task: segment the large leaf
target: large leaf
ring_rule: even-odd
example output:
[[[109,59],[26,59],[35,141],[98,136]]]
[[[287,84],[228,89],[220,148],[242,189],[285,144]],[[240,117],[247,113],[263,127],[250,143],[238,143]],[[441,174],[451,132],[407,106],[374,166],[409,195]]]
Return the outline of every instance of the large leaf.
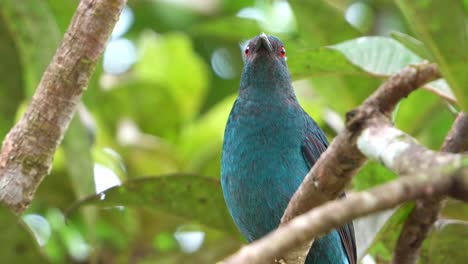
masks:
[[[396,73],[407,65],[419,63],[423,60],[395,40],[384,37],[361,37],[337,44],[314,50],[303,50],[298,52],[288,62],[293,76],[302,77],[309,75],[329,74],[333,73],[338,74],[344,74],[357,75],[370,74],[374,76],[383,77]]]
[[[407,48],[420,57],[429,60],[433,60],[426,46],[420,41],[404,33],[398,32],[392,32],[390,36],[402,44]]]
[[[139,48],[142,53],[141,59],[135,66],[135,72],[136,76],[139,80],[148,82],[166,90],[176,104],[183,121],[189,121],[194,118],[200,109],[203,97],[205,93],[208,82],[207,78],[208,70],[204,62],[193,50],[191,40],[185,34],[168,34],[163,37],[157,37],[152,33],[142,35],[139,44]]]
[[[447,1],[430,1],[398,0],[397,3],[404,14],[406,19],[421,41],[425,44],[434,60],[439,66],[440,70],[457,97],[458,101],[466,112],[468,109],[468,93],[466,87],[468,80],[468,65],[467,67],[468,55],[467,49],[468,41],[468,30],[466,14],[462,2],[457,0]]]
[[[183,128],[178,146],[179,152],[182,157],[182,160],[184,164],[184,170],[189,171],[200,171],[207,163],[216,164],[216,169],[209,175],[219,175],[220,156],[220,152],[222,144],[224,128],[230,111],[235,100],[235,96],[229,96],[210,109],[210,110],[194,122]],[[219,162],[213,163],[213,157],[215,157]],[[202,148],[199,146],[205,146]]]
[[[297,34],[291,42],[289,50],[295,50],[315,48],[325,45],[328,45],[357,37],[359,34],[345,19],[341,12],[328,4],[323,0],[310,1],[308,0],[295,0],[290,2],[297,21]]]
[[[466,222],[445,220],[441,219],[438,227],[430,233],[429,237],[425,240],[421,254],[420,263],[434,264],[455,263],[465,263],[468,258],[468,223]]]
[[[392,39],[384,37],[362,37],[331,46],[331,47],[340,51],[353,63],[368,72],[377,75],[390,75],[396,73],[404,67],[410,64],[414,64],[422,61],[422,59],[396,41]]]
[[[343,113],[358,105],[373,92],[380,82],[379,78],[388,76],[397,72],[409,64],[421,61],[416,55],[397,42],[389,38],[379,37],[363,37],[330,46],[313,50],[301,50],[291,56],[288,61],[293,78],[300,78],[308,76],[312,76],[312,84],[319,94],[327,99],[327,104],[331,105],[338,112]],[[341,94],[340,100],[336,100],[336,94]],[[369,75],[378,78],[368,78]],[[389,52],[381,52],[386,49]]]
[[[47,262],[43,255],[40,253],[38,245],[35,238],[27,226],[23,222],[23,221],[13,214],[9,209],[2,205],[0,205],[0,244],[2,245],[0,248],[0,253],[2,262],[7,263],[47,263]]]
[[[392,180],[396,178],[395,174],[382,165],[375,161],[368,161],[367,163],[358,173],[353,179],[353,186],[356,191],[360,191],[368,189],[387,182]]]
[[[360,38],[351,40],[331,46],[331,48],[341,51],[348,59],[352,63],[358,66],[369,73],[373,75],[385,77],[396,73],[408,65],[420,63],[423,61],[420,57],[398,42],[392,39],[384,37],[362,37]],[[452,102],[456,101],[451,90],[446,84],[444,80],[439,80],[425,85],[426,89]]]
[[[422,62],[422,59],[404,46],[391,38],[381,37],[361,37],[333,45],[317,49],[301,50],[296,53],[287,61],[293,78],[296,79],[311,76],[313,77],[326,75],[324,83],[317,78],[312,79],[319,82],[318,86],[324,85],[328,87],[323,89],[326,94],[330,89],[334,96],[337,92],[348,95],[342,96],[343,100],[352,100],[354,96],[356,100],[343,106],[348,110],[360,103],[378,86],[374,85],[370,90],[366,89],[366,78],[361,78],[367,76],[379,77],[386,77],[396,73],[408,65]],[[450,89],[446,84],[444,80],[439,80],[425,85],[426,89],[452,102],[456,102]],[[360,79],[352,85],[350,78],[343,78],[342,75],[350,75],[354,79]],[[342,106],[335,106],[339,111]],[[334,76],[334,78],[326,77],[328,76]]]
[[[18,48],[24,73],[24,83],[28,96],[32,95],[46,67],[51,60],[60,39],[59,29],[49,8],[46,1],[28,0],[21,1],[9,0],[4,0],[2,4],[1,12],[12,35]]]
[[[417,90],[401,101],[398,109],[396,113],[395,123],[398,128],[418,138],[419,141],[426,146],[433,149],[439,149],[443,142],[450,128],[454,118],[454,116],[450,111],[443,100],[433,94],[421,90]],[[415,106],[417,106],[417,111],[415,111]]]
[[[325,47],[312,50],[301,50],[291,56],[287,61],[293,79],[299,79],[310,76],[314,76],[328,74],[364,75],[369,75],[364,70],[347,59],[343,53],[337,50]]]
[[[238,42],[242,40],[250,39],[261,32],[261,28],[255,20],[235,17],[226,17],[224,18],[220,18],[204,23],[198,24],[191,28],[191,32],[196,35],[207,37],[216,37],[225,40]]]
[[[340,75],[326,75],[322,76],[315,76],[311,78],[313,88],[321,98],[323,97],[326,104],[331,106],[332,108],[343,116],[348,111],[356,107],[363,102],[363,100],[369,96],[376,88],[380,84],[381,80],[376,78],[369,78],[368,76]],[[337,95],[341,95],[338,101],[337,99]]]
[[[87,204],[93,204],[101,207],[118,206],[123,206],[144,207],[158,210],[182,217],[192,221],[230,233],[237,233],[230,216],[225,205],[219,181],[199,176],[191,175],[170,175],[148,178],[141,178],[127,181],[123,185],[111,188],[95,196],[92,196],[80,202],[76,206],[81,206]]]

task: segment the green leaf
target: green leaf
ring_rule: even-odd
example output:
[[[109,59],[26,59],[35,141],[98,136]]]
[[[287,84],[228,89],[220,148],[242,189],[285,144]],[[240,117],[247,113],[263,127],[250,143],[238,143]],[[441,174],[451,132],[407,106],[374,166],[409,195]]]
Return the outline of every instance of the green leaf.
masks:
[[[375,238],[371,245],[367,251],[376,259],[377,263],[387,263],[391,260],[395,245],[398,239],[399,235],[404,223],[413,209],[414,207],[414,203],[406,203],[395,211],[388,221],[385,224]]]
[[[96,205],[101,207],[120,206],[144,207],[161,211],[185,218],[188,220],[195,221],[208,227],[215,228],[229,233],[238,234],[225,205],[219,181],[199,176],[191,175],[169,175],[149,178],[141,178],[127,181],[123,185],[111,188],[97,195],[89,197],[79,202],[73,206],[71,210],[79,206],[90,204]]]
[[[366,76],[370,75],[374,77],[386,77],[399,71],[409,64],[421,62],[421,59],[395,40],[383,37],[363,37],[315,50],[305,50],[299,51],[291,57],[288,61],[293,78],[301,78],[307,76],[312,76],[313,87],[318,90],[320,95],[328,98],[328,103],[338,112],[342,113],[358,105],[378,87],[379,78],[371,79]],[[446,95],[445,91],[434,88],[431,90],[450,98],[450,95]],[[341,94],[341,101],[336,100],[336,94]]]
[[[468,258],[468,223],[466,222],[446,220],[442,219],[439,227],[434,230],[425,241],[422,249],[420,263],[440,264],[451,263],[465,263]]]
[[[342,102],[334,105],[335,101],[331,100],[330,104],[340,112],[345,111],[361,103],[377,86],[374,82],[366,81],[368,75],[375,77],[386,77],[396,73],[408,65],[422,62],[422,59],[398,42],[390,38],[382,37],[362,37],[341,43],[313,50],[301,50],[297,52],[287,61],[293,78],[298,79],[310,76],[314,77],[313,81],[320,90],[321,94],[325,96],[331,92],[331,99],[335,98],[336,93],[343,94],[342,99],[350,102]],[[447,86],[445,81],[441,79],[427,84],[424,88],[453,103],[457,102],[456,101],[450,87]],[[368,90],[367,87],[373,84]]]
[[[424,60],[410,50],[398,42],[392,39],[384,37],[362,37],[360,38],[351,40],[331,46],[330,48],[336,49],[343,53],[350,62],[371,74],[375,76],[385,77],[397,73],[407,65],[420,63]],[[439,80],[426,84],[424,88],[453,103],[457,102],[452,91],[446,84],[445,80],[439,79]],[[349,74],[352,72],[345,72],[344,73]]]
[[[0,11],[3,16],[7,26],[16,43],[20,55],[24,73],[24,85],[29,96],[31,96],[37,86],[46,67],[49,63],[60,40],[60,33],[53,15],[49,9],[46,1],[26,0],[22,1],[6,0],[2,2],[2,7]]]
[[[138,44],[141,53],[141,59],[135,66],[136,78],[144,82],[152,83],[166,90],[169,95],[173,98],[178,108],[184,122],[189,121],[194,118],[200,109],[201,105],[208,83],[208,69],[203,60],[194,52],[191,41],[186,35],[178,33],[168,34],[162,37],[158,37],[153,33],[143,34]]]
[[[340,75],[335,75],[313,76],[311,79],[312,87],[317,93],[321,97],[325,99],[326,104],[331,106],[334,110],[338,112],[343,116],[348,111],[356,107],[362,103],[364,99],[368,97],[378,86],[381,80],[376,78],[369,78],[368,76]],[[338,93],[340,96],[340,100],[337,100]]]
[[[293,54],[293,57],[289,58],[287,62],[293,79],[300,79],[305,77],[329,74],[338,74],[361,75],[369,75],[363,69],[349,61],[342,52],[330,48],[324,47],[313,50],[303,50]]]
[[[293,38],[291,42],[294,46],[289,45],[289,50],[295,50],[317,48],[324,45],[328,45],[357,37],[359,34],[345,19],[342,13],[328,4],[323,0],[310,1],[308,0],[295,0],[290,2],[296,18],[298,31]]]
[[[199,118],[182,129],[178,147],[184,167],[183,171],[200,171],[208,164],[213,162],[213,157],[216,157],[215,160],[219,160],[216,164],[216,168],[209,175],[215,175],[218,177],[220,169],[220,151],[222,145],[224,128],[231,109],[235,101],[236,95],[232,95],[224,99]]]
[[[288,63],[292,76],[296,78],[300,78],[305,76],[325,74],[370,75],[381,77],[389,76],[398,72],[407,65],[419,63],[422,59],[403,46],[403,45],[392,39],[384,37],[361,37],[337,44],[313,50],[302,50],[297,52],[294,57],[289,59]]]
[[[356,191],[360,191],[365,190],[390,181],[396,179],[396,175],[385,167],[377,162],[373,161],[368,161],[367,163],[358,173],[353,179],[353,186]]]
[[[91,152],[92,146],[92,142],[94,135],[94,131],[90,131],[91,127],[86,127],[82,119],[85,109],[84,105],[80,105],[81,109],[76,114],[72,120],[66,133],[62,145],[66,161],[66,167],[69,179],[72,185],[75,196],[79,199],[89,195],[95,194],[94,173],[94,163]],[[94,241],[96,218],[96,212],[95,208],[85,208],[81,210],[86,222],[89,237],[92,242],[96,242]]]
[[[450,102],[457,105],[457,101],[453,92],[447,83],[444,79],[438,79],[438,80],[428,83],[423,87],[427,90]]]
[[[362,37],[351,40],[331,46],[330,47],[343,53],[353,64],[357,65],[369,73],[376,75],[380,75],[387,76],[398,72],[407,65],[419,63],[423,60],[396,41],[392,39],[384,37]]]
[[[177,246],[177,242],[174,237],[173,234],[167,232],[163,232],[156,235],[153,240],[153,246],[155,249],[163,252],[173,250],[178,247]]]
[[[444,218],[461,220],[464,221],[468,221],[468,204],[462,201],[449,199],[446,204],[443,208],[441,212],[441,214]]]
[[[40,252],[38,245],[35,238],[29,229],[20,218],[19,218],[3,205],[0,205],[0,230],[1,234],[0,239],[1,249],[0,253],[2,262],[7,263],[49,263]]]
[[[62,145],[64,151],[66,162],[66,167],[76,195],[79,199],[95,193],[93,171],[94,164],[91,153],[91,132],[84,125],[80,119],[80,115],[77,113],[73,119],[65,135]]]
[[[64,33],[68,27],[73,16],[79,3],[78,1],[65,1],[45,0],[47,1],[51,11],[54,14],[55,20],[57,24],[60,29],[60,32]]]
[[[407,48],[420,57],[431,61],[433,60],[429,51],[428,51],[426,46],[420,41],[416,39],[411,36],[404,33],[393,31],[395,32],[391,32],[391,37],[396,40],[402,44]]]
[[[406,19],[418,37],[427,47],[432,57],[439,67],[444,77],[454,92],[460,104],[466,112],[468,109],[468,93],[466,87],[468,80],[468,68],[467,64],[468,58],[467,46],[468,42],[468,30],[466,14],[463,5],[461,1],[455,1],[398,0],[397,4],[404,14]]]
[[[241,40],[246,40],[251,38],[257,35],[262,31],[257,21],[250,19],[241,18],[237,17],[224,17],[218,19],[209,21],[205,23],[201,23],[194,26],[190,29],[191,33],[197,36],[209,37],[213,37],[220,38],[226,41],[233,41],[238,42]]]
[[[400,102],[398,110],[396,114],[395,123],[398,128],[415,137],[424,145],[435,150],[439,149],[443,142],[451,126],[455,116],[450,111],[445,102],[433,94],[420,90],[416,90]],[[415,106],[417,106],[417,111],[415,111]]]

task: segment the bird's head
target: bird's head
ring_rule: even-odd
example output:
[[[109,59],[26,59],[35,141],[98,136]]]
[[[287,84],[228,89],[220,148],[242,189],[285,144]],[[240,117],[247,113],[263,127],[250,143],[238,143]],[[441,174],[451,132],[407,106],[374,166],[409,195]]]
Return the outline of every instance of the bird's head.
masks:
[[[282,42],[277,38],[273,36],[266,35],[264,32],[249,41],[248,45],[244,48],[244,53],[246,61],[246,64],[251,64],[262,63],[260,64],[269,63],[273,63],[278,62],[286,67],[286,50]]]
[[[244,68],[241,81],[241,90],[244,88],[253,87],[257,90],[263,88],[268,89],[269,92],[279,89],[289,89],[291,81],[289,71],[286,62],[286,50],[283,43],[276,37],[262,33],[250,40],[244,50],[245,62]]]

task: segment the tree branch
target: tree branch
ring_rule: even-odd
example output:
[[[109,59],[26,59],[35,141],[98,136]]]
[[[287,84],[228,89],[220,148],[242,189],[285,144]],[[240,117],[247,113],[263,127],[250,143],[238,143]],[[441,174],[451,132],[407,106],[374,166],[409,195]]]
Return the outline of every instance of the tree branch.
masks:
[[[344,189],[351,179],[363,165],[367,159],[357,148],[355,139],[356,135],[362,128],[364,123],[375,114],[382,114],[386,116],[390,116],[392,111],[398,102],[403,98],[407,96],[413,91],[427,82],[440,78],[440,74],[435,64],[421,64],[407,67],[397,74],[392,76],[385,82],[357,109],[349,112],[346,117],[346,129],[339,133],[328,148],[306,176],[302,183],[291,199],[287,208],[281,220],[281,224],[286,223],[296,216],[304,213],[311,209],[337,197]],[[305,257],[312,241],[288,253],[284,258],[288,263],[300,263]]]
[[[397,74],[391,77],[382,85],[357,109],[352,111],[347,114],[346,129],[339,133],[308,174],[292,198],[282,218],[282,223],[286,223],[293,218],[313,208],[337,197],[355,174],[362,166],[367,159],[358,149],[356,143],[356,136],[363,127],[367,119],[370,119],[372,115],[379,114],[390,116],[391,112],[395,106],[402,98],[406,97],[413,91],[425,83],[440,78],[440,74],[435,64],[423,64],[407,67]]]
[[[431,228],[437,219],[442,206],[443,196],[434,196],[423,200],[417,200],[416,205],[406,221],[400,234],[393,256],[393,263],[408,264],[417,263],[418,261],[420,249]],[[456,153],[468,150],[468,116],[462,112],[460,112],[455,121],[440,151]]]
[[[51,62],[44,73],[30,104],[22,118],[10,131],[4,141],[0,156],[0,201],[6,204],[18,214],[22,213],[26,209],[43,177],[49,173],[55,151],[60,143],[74,113],[99,57],[125,3],[125,0],[81,0],[74,16],[61,44],[57,50]]]

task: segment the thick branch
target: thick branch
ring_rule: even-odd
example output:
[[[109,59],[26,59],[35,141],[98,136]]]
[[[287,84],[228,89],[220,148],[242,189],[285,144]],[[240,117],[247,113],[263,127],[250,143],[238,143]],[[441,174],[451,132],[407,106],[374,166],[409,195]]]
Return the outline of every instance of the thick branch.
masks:
[[[355,144],[356,136],[363,127],[365,121],[373,115],[377,113],[382,113],[388,116],[398,102],[420,86],[427,82],[440,78],[440,74],[434,64],[423,64],[415,66],[411,66],[404,69],[398,74],[391,77],[372,95],[357,109],[347,114],[347,129],[343,130],[333,141],[328,149],[323,153],[321,157],[306,176],[303,182],[292,198],[282,218],[282,223],[287,222],[296,216],[337,197],[341,193],[352,177],[361,167],[366,160]]]
[[[49,172],[54,154],[69,124],[99,57],[125,3],[125,0],[81,0],[75,14],[61,44],[57,50],[51,62],[44,73],[30,104],[22,118],[11,130],[5,138],[0,156],[0,200],[18,213],[22,213],[31,201],[35,191],[45,175]]]
[[[442,151],[447,152],[458,153],[468,151],[468,117],[466,113],[460,112],[457,117],[453,124],[451,129],[448,134],[441,149]]]
[[[426,199],[416,201],[416,206],[411,213],[405,223],[401,232],[394,252],[393,263],[408,264],[417,263],[421,246],[438,217],[439,212],[442,206],[443,196],[434,196]],[[456,119],[441,149],[442,151],[456,153],[468,150],[468,119],[467,115],[461,112]]]

